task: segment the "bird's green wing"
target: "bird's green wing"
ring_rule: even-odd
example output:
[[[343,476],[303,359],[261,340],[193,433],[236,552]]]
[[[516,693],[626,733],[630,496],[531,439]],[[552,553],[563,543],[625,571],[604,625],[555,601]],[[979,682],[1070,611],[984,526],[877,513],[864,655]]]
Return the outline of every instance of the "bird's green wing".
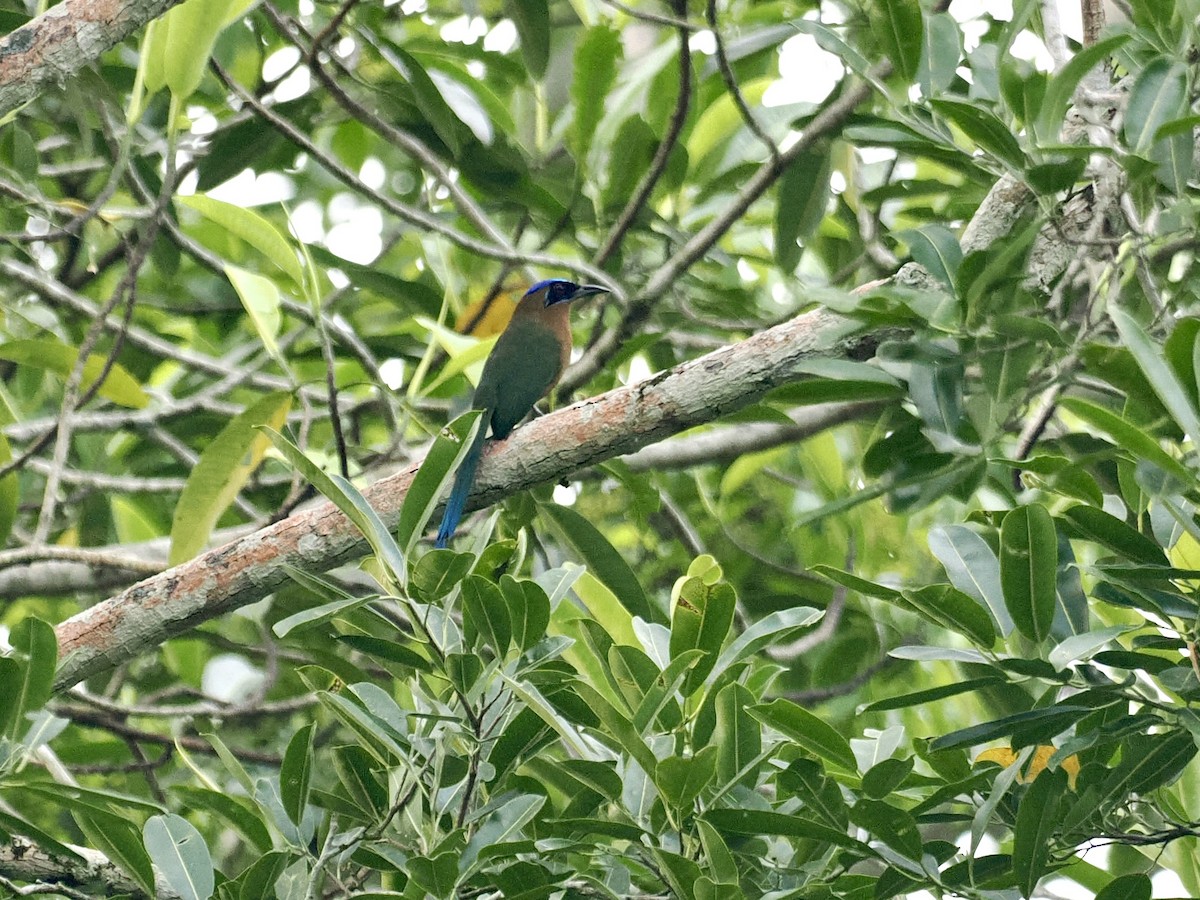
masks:
[[[551,331],[535,323],[514,321],[499,338],[485,365],[473,402],[474,408],[491,409],[491,430],[496,439],[506,437],[553,385],[561,373],[561,356],[558,341]]]

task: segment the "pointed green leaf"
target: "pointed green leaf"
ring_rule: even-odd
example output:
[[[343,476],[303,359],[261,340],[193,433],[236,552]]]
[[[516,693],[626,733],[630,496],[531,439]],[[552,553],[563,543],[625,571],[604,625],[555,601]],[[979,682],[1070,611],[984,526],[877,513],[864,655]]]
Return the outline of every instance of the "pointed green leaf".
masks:
[[[647,621],[657,621],[656,617],[638,578],[624,557],[593,524],[573,509],[551,502],[540,507],[558,527],[568,542],[575,547],[590,571],[611,590],[619,601],[632,615],[639,616]]]
[[[545,75],[549,59],[550,43],[550,26],[549,5],[547,0],[504,0],[504,9],[506,14],[515,24],[520,41],[520,59],[528,69],[533,78],[539,80]]]
[[[710,744],[691,757],[668,756],[658,762],[654,775],[655,782],[666,800],[677,808],[690,807],[703,790],[711,783],[716,773],[718,758],[718,748]]]
[[[1123,123],[1125,142],[1136,152],[1145,153],[1152,145],[1159,129],[1165,124],[1184,115],[1187,109],[1187,67],[1183,64],[1163,57],[1151,61],[1137,76],[1130,94]]]
[[[902,81],[909,83],[915,78],[922,53],[922,14],[920,6],[916,0],[883,0],[874,6],[872,20],[873,30],[887,57],[893,64]]]
[[[142,836],[132,822],[116,815],[73,811],[72,815],[92,848],[100,850],[109,860],[128,875],[150,896],[157,896],[152,861],[143,844]]]
[[[259,338],[268,352],[282,367],[284,362],[277,340],[282,321],[281,309],[282,303],[282,294],[274,282],[265,277],[226,262],[224,270],[240,299]]]
[[[1143,373],[1176,422],[1192,442],[1193,446],[1200,446],[1200,421],[1190,392],[1185,389],[1166,360],[1160,343],[1153,340],[1136,320],[1121,308],[1110,308],[1109,312],[1126,346],[1134,356]]]
[[[898,232],[897,236],[908,244],[913,259],[951,290],[954,290],[954,282],[963,254],[957,239],[948,228],[934,223],[917,228]]]
[[[1002,636],[1007,637],[1012,630],[1013,623],[1005,605],[1001,583],[999,561],[992,549],[980,535],[961,525],[930,528],[928,541],[931,551],[946,570],[951,583],[986,607],[999,627]]]
[[[990,648],[995,640],[995,633],[989,613],[973,599],[950,585],[934,584],[903,593],[905,601],[930,621],[956,631],[985,648]]]
[[[1001,530],[1000,574],[1006,606],[1018,631],[1039,644],[1048,637],[1053,620],[1056,603],[1057,538],[1053,521],[1046,509],[1038,503],[1016,508],[1005,515]]]
[[[784,698],[778,698],[769,703],[750,707],[747,711],[758,720],[780,732],[809,752],[850,772],[857,772],[857,763],[848,741],[830,726],[813,714],[797,704]]]
[[[1049,870],[1047,865],[1053,845],[1053,834],[1059,824],[1056,812],[1067,786],[1067,773],[1061,769],[1052,770],[1046,769],[1039,774],[1022,798],[1013,830],[1013,845],[1012,860],[1013,870],[1024,897],[1032,898],[1039,880]]]
[[[544,590],[535,582],[527,580],[517,580],[506,574],[501,577],[499,586],[504,601],[507,606],[512,628],[512,637],[519,651],[523,652],[531,648],[545,637],[550,618],[550,602]]]
[[[0,344],[0,359],[53,372],[65,378],[69,376],[78,358],[78,350],[50,337],[36,339],[9,341]],[[98,390],[99,396],[131,409],[143,409],[149,404],[149,398],[135,378],[117,362],[109,370]],[[85,392],[89,390],[104,370],[106,358],[102,353],[92,353],[85,364],[80,389]]]
[[[175,565],[193,558],[203,551],[217,522],[259,465],[270,443],[268,438],[258,430],[260,426],[282,428],[293,401],[288,392],[274,392],[263,397],[229,421],[205,449],[189,475],[176,507],[172,525],[169,564]]]
[[[604,114],[605,101],[616,77],[618,59],[623,55],[619,32],[604,23],[584,30],[576,46],[574,62],[575,75],[571,82],[571,94],[574,104],[573,143],[576,159],[585,159],[597,127]]]
[[[1126,43],[1131,34],[1119,34],[1083,48],[1070,59],[1049,81],[1036,122],[1036,130],[1041,143],[1057,143],[1076,88],[1085,75]]]
[[[285,812],[294,824],[299,825],[308,802],[313,756],[313,736],[315,725],[310,722],[295,733],[289,742],[280,768],[280,793]]]
[[[207,900],[212,896],[215,886],[214,869],[208,849],[196,828],[177,814],[155,815],[145,823],[143,834],[146,850],[168,884],[183,900]]]
[[[376,512],[357,489],[348,481],[339,475],[326,473],[315,464],[294,444],[280,433],[269,427],[262,427],[263,431],[288,462],[357,526],[379,560],[401,591],[407,582],[407,571],[402,551]]]
[[[461,582],[464,623],[468,639],[473,631],[481,636],[499,657],[504,657],[511,643],[512,625],[508,607],[499,587],[481,575],[471,574]]]
[[[200,194],[175,197],[176,201],[192,209],[260,252],[267,260],[273,263],[293,280],[297,290],[304,290],[304,271],[293,244],[280,233],[271,222],[257,212]],[[197,0],[188,0],[189,5]]]
[[[802,243],[806,243],[824,217],[830,196],[830,176],[832,169],[831,148],[824,143],[798,156],[785,170],[779,181],[775,220],[775,252],[779,267],[787,272],[793,270],[800,261]]]
[[[19,738],[28,728],[27,715],[41,709],[50,698],[57,664],[57,642],[54,628],[42,620],[27,616],[12,631],[10,638],[11,646],[19,658],[13,661],[20,667],[17,679],[3,682],[4,701],[0,701],[0,707],[9,707],[8,713],[0,713],[0,725],[7,721],[9,737]]]

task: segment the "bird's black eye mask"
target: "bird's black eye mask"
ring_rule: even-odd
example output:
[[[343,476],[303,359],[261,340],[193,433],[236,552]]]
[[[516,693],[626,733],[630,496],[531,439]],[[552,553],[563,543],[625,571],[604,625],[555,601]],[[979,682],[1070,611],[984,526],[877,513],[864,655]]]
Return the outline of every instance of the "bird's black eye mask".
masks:
[[[577,290],[577,285],[569,282],[563,282],[559,281],[551,284],[546,293],[545,306],[547,307],[567,300],[574,296]]]

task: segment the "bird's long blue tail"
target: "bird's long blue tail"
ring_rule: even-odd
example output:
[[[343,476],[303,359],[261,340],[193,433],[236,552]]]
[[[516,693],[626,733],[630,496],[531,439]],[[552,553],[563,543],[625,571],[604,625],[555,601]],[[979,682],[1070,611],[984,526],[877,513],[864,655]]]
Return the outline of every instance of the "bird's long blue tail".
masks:
[[[480,427],[472,444],[462,461],[456,474],[452,490],[446,506],[435,544],[435,548],[445,548],[455,532],[463,513],[481,455],[484,442],[484,423],[480,422]]]

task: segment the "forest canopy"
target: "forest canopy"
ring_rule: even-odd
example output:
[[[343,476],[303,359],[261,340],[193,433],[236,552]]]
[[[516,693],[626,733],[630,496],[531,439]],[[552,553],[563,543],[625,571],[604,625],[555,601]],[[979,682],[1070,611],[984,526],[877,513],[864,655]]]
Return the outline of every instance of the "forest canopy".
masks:
[[[65,0],[53,6],[0,1],[0,637],[0,893],[72,897],[385,898],[1135,898],[1200,896],[1200,519],[1195,4],[1131,0],[1118,20],[1084,0],[1077,33],[1062,3],[883,2],[535,0],[473,3],[276,0]],[[532,419],[486,449],[457,536],[444,550],[431,542],[450,483],[482,421],[467,406],[488,354],[529,286],[550,277],[607,289],[571,310],[574,349],[562,380]]]

